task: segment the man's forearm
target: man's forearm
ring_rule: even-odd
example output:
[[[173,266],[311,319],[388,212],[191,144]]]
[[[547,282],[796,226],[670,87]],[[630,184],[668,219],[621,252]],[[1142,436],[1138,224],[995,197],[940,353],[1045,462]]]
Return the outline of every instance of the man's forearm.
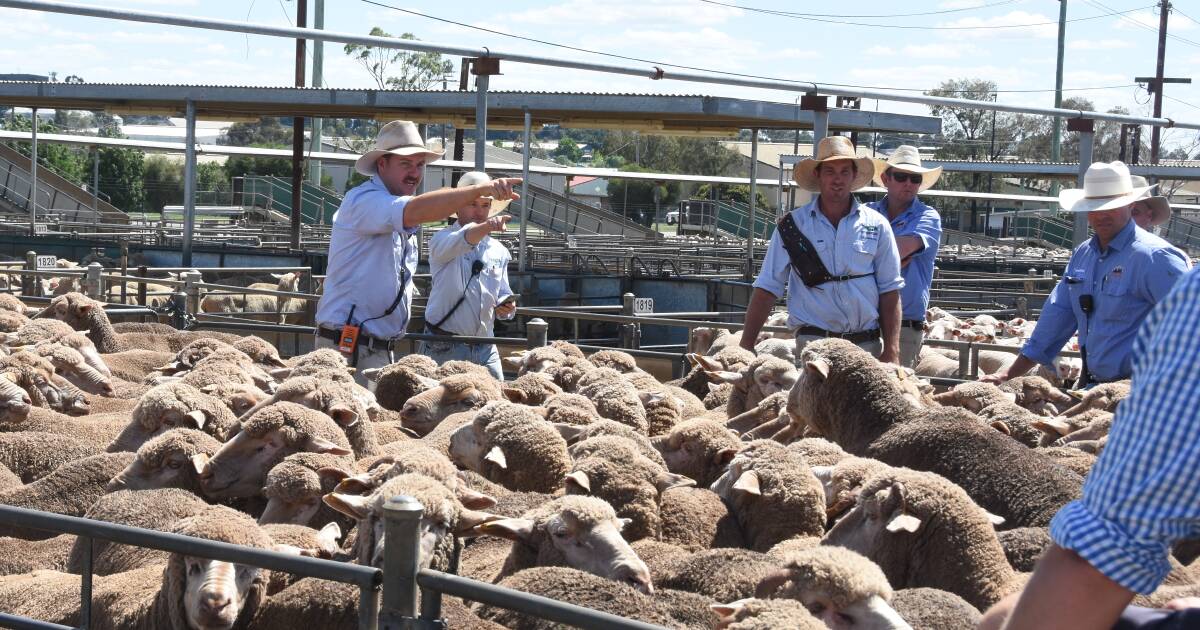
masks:
[[[757,337],[777,299],[774,294],[759,288],[754,288],[749,304],[748,303],[740,345],[744,348],[753,351]]]
[[[443,220],[460,208],[469,204],[482,195],[490,193],[491,189],[488,185],[481,184],[459,188],[445,188],[424,193],[411,199],[404,208],[404,227],[412,228],[421,224]]]
[[[1033,628],[1050,628],[1070,630],[1106,630],[1112,627],[1124,609],[1133,598],[1133,593],[1107,578],[1090,564],[1072,551],[1053,545],[1043,555],[1004,627],[1013,630],[1023,630]]]
[[[899,337],[901,314],[899,291],[890,291],[879,296],[880,312],[880,324],[882,336],[884,354],[898,357],[899,351]]]

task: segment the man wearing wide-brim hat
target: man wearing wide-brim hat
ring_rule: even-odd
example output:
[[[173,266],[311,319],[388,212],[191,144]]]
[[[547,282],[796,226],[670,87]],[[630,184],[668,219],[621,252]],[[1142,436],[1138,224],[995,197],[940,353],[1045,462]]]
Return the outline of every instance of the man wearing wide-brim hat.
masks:
[[[448,336],[493,337],[495,319],[511,319],[515,316],[516,304],[508,281],[507,270],[511,257],[505,246],[488,235],[493,232],[502,232],[511,216],[502,214],[510,202],[482,195],[456,211],[457,221],[434,234],[429,243],[429,261],[432,285],[425,313],[426,333]],[[497,380],[504,380],[498,351],[495,344],[442,340],[422,342],[422,353],[441,363],[451,360],[464,360],[486,367]],[[484,172],[467,172],[459,179],[457,187],[477,186],[491,180]]]
[[[1172,209],[1167,198],[1163,195],[1149,194],[1134,203],[1132,213],[1132,220],[1142,229],[1148,231],[1169,221],[1172,215]],[[1141,176],[1132,176],[1134,187],[1144,187],[1149,185],[1146,179]],[[1149,186],[1152,193],[1158,185]]]
[[[934,185],[942,173],[942,167],[924,167],[917,148],[909,145],[901,145],[894,150],[887,160],[875,159],[875,180],[888,191],[882,200],[866,204],[886,216],[894,234],[900,258],[904,285],[900,292],[902,316],[900,328],[900,365],[915,368],[923,344],[925,317],[942,230],[940,216],[936,209],[923,203],[916,195]]]
[[[1026,373],[1037,364],[1051,365],[1071,336],[1077,333],[1084,369],[1079,381],[1081,386],[1129,378],[1132,371],[1132,347],[1136,332],[1151,310],[1173,287],[1177,278],[1189,269],[1186,257],[1164,240],[1137,227],[1131,218],[1132,206],[1149,195],[1152,186],[1135,186],[1126,164],[1117,161],[1110,163],[1095,162],[1086,171],[1083,189],[1067,189],[1060,193],[1059,202],[1063,209],[1072,212],[1085,212],[1094,235],[1075,249],[1059,282],[1043,305],[1035,330],[1017,358],[1008,369],[984,378],[992,382],[1000,382]]]
[[[443,155],[427,148],[414,123],[394,120],[381,127],[374,149],[356,160],[356,171],[371,178],[348,192],[334,215],[323,296],[318,304],[316,347],[341,347],[350,362],[358,368],[356,380],[366,385],[363,369],[387,365],[393,361],[394,341],[403,336],[408,325],[412,295],[412,277],[416,270],[418,252],[414,236],[421,223],[440,221],[483,195],[506,201],[516,197],[512,189],[521,179],[498,179],[463,187],[437,190],[414,196],[423,176],[426,163]]]
[[[750,350],[775,301],[787,291],[788,326],[796,332],[797,358],[805,345],[818,338],[835,337],[847,339],[885,362],[899,361],[900,289],[903,285],[896,243],[887,219],[859,202],[852,193],[870,182],[875,170],[871,159],[858,157],[852,143],[843,136],[829,136],[818,142],[814,157],[797,163],[793,177],[799,187],[817,194],[811,202],[784,215],[773,234],[747,310],[741,345]]]

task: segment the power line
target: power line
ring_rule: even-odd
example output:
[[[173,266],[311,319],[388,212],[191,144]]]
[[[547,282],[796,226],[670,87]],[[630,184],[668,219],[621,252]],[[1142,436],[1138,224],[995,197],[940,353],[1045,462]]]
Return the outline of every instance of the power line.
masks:
[[[1200,106],[1194,104],[1184,100],[1180,99],[1164,94],[1164,98],[1168,99],[1187,106],[1196,109],[1200,110]]]
[[[812,82],[785,78],[750,74],[677,64],[588,49],[500,31],[465,23],[379,2],[375,0],[360,0],[364,3],[466,28],[501,36],[563,49],[647,64],[746,78],[797,83],[810,83]],[[827,85],[860,89],[868,89],[924,93],[932,90],[917,88],[901,88],[881,86],[868,86],[842,83],[822,82]],[[1135,88],[1135,84],[1121,84],[1123,85],[1069,88],[1063,91],[1080,91]],[[988,90],[989,93],[1021,93],[1054,92],[1054,89],[1015,89],[1011,90]],[[963,93],[967,90],[953,90],[952,92]]]
[[[1006,0],[972,7],[965,7],[935,11],[897,14],[829,14],[781,11],[776,13],[783,15],[799,16],[819,18],[892,18],[911,17],[944,14],[967,11],[972,11],[1016,3],[1019,0]],[[772,10],[732,4],[727,4],[723,6],[735,7],[740,9],[754,11],[775,12]],[[711,4],[722,4],[717,1]]]
[[[845,25],[892,29],[915,30],[929,30],[933,31],[942,30],[956,31],[967,30],[987,30],[1025,28],[1041,26],[1058,26],[1058,21],[1018,24],[1007,24],[968,26],[926,26],[883,24],[830,19],[815,17],[775,10],[757,8],[722,2],[718,0],[698,0],[705,3],[734,8],[781,17],[806,21]],[[1082,22],[1107,17],[1109,15],[1096,15],[1066,20],[1068,22]],[[1120,13],[1130,13],[1147,9],[1152,7],[1147,6],[1128,10]]]
[[[1128,11],[1117,12],[1102,3],[1095,0],[1085,0],[1092,6],[1109,12],[1107,15],[1117,17],[1129,23],[1151,32],[1157,34],[1157,28],[1145,24],[1137,20],[1130,18],[1123,14],[1154,7],[1145,7]],[[1189,45],[1200,47],[1200,42],[1179,36],[1168,32],[1166,36]]]

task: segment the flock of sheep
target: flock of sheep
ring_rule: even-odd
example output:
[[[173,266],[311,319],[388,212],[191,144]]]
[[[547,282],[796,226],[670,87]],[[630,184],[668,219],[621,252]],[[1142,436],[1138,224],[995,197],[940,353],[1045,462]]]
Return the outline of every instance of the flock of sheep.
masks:
[[[638,368],[630,354],[610,349],[587,356],[570,343],[556,342],[507,359],[517,378],[499,383],[478,365],[411,355],[369,374],[373,388],[357,386],[341,354],[323,349],[285,361],[259,337],[180,331],[159,324],[111,323],[100,302],[68,292],[40,311],[0,294],[0,503],[268,549],[383,567],[383,502],[394,495],[413,495],[425,508],[420,531],[420,565],[675,628],[972,628],[984,609],[1019,588],[1049,540],[1045,526],[1060,507],[1077,496],[1129,384],[1106,384],[1078,395],[1066,394],[1042,376],[1028,375],[998,386],[972,382],[938,393],[912,371],[883,363],[841,339],[813,342],[797,358],[792,340],[763,337],[757,354],[738,347],[736,336],[700,330],[688,375],[665,384]],[[350,628],[356,626],[358,597],[354,586],[213,560],[94,541],[93,628]],[[0,526],[0,611],[72,626],[80,622],[80,577],[88,550],[74,536]],[[554,624],[496,607],[445,597],[442,610],[451,628],[549,628]],[[1200,565],[1179,565],[1149,604],[1200,590]],[[1195,553],[1178,549],[1182,563]]]

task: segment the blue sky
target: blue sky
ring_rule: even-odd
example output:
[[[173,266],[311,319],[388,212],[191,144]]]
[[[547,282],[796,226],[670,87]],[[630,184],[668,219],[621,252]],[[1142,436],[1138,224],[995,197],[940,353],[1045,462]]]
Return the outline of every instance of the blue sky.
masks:
[[[391,5],[498,31],[663,62],[794,79],[881,87],[927,89],[950,77],[988,77],[1002,90],[1053,90],[1055,67],[1055,25],[967,30],[947,27],[1023,25],[1056,22],[1059,3],[1054,0],[960,0],[909,2],[784,3],[777,0],[720,0],[726,3],[767,10],[862,16],[926,12],[941,13],[907,17],[838,17],[818,19],[938,29],[899,29],[795,19],[698,0],[597,0],[414,2],[410,0],[380,0]],[[0,72],[77,74],[92,82],[192,83],[252,85],[291,85],[294,42],[275,38],[1,9],[6,35],[0,43]],[[1121,87],[1066,92],[1090,98],[1101,110],[1121,104],[1137,114],[1151,112],[1147,93],[1131,86],[1133,77],[1154,74],[1157,19],[1152,0],[1071,0],[1068,19],[1100,17],[1068,23],[1065,88]],[[631,63],[546,46],[411,15],[356,0],[326,0],[326,29],[365,34],[373,25],[395,34],[407,31],[426,41],[613,63]],[[662,81],[506,63],[492,89],[714,94],[790,102],[795,93]],[[1193,77],[1197,86],[1169,86],[1163,115],[1182,120],[1200,121],[1200,23],[1200,2],[1176,2],[1184,11],[1171,14],[1166,74]],[[296,0],[111,0],[106,6],[290,26]],[[330,87],[372,87],[368,74],[342,53],[340,45],[326,45],[325,83]],[[1052,105],[1052,91],[1001,93],[1001,102]],[[923,106],[884,102],[880,110],[925,113]],[[1135,10],[1121,18],[1105,14]],[[1176,131],[1176,142],[1191,133]]]

